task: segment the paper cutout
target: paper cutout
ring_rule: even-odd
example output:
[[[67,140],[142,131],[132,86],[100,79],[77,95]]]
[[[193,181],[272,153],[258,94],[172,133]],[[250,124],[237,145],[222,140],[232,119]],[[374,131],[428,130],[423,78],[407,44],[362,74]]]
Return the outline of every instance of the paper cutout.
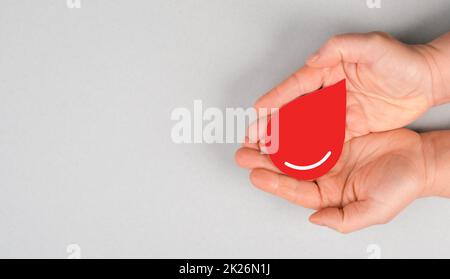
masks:
[[[289,176],[302,180],[314,180],[326,174],[335,166],[341,155],[345,138],[346,114],[346,82],[343,80],[334,85],[300,97],[282,107],[274,117],[278,117],[278,144],[276,153],[269,153],[270,158],[277,168]],[[267,128],[267,133],[271,134],[271,121],[269,121]],[[267,142],[265,147],[270,148],[270,142]],[[276,138],[272,134],[270,138]]]

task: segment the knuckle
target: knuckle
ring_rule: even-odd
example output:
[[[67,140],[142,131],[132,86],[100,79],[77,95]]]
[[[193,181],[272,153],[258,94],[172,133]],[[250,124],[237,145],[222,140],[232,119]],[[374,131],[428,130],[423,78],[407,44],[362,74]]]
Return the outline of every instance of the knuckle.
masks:
[[[382,217],[384,218],[380,218],[377,223],[377,224],[382,225],[384,225],[390,223],[392,221],[393,217]]]
[[[338,231],[340,233],[345,235],[350,233],[350,231],[347,227],[340,225],[342,226],[338,226],[336,229],[336,231]]]
[[[326,45],[332,47],[337,46],[335,45],[339,45],[340,41],[341,42],[345,35],[341,34],[339,35],[335,35],[330,38],[327,42]]]
[[[394,217],[388,212],[381,212],[380,211],[379,216],[373,223],[376,225],[384,225],[390,222],[391,222]]]
[[[369,40],[373,42],[374,43],[380,43],[388,41],[392,39],[392,38],[388,33],[380,31],[376,31],[368,34],[369,38]]]

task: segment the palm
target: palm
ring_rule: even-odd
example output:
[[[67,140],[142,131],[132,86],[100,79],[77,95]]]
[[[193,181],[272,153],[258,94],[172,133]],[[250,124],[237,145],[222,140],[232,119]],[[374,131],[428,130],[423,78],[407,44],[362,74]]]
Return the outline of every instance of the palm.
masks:
[[[346,140],[374,132],[387,131],[403,127],[417,118],[433,105],[432,91],[432,76],[426,53],[426,46],[411,46],[405,45],[384,34],[372,33],[361,35],[347,35],[335,37],[322,47],[322,54],[318,60],[308,60],[307,64],[289,78],[259,99],[255,105],[256,108],[275,108],[283,106],[299,96],[334,84],[343,79],[347,79],[347,119]]]
[[[350,141],[345,147],[344,154],[336,167],[332,172],[316,181],[321,193],[320,208],[344,208],[343,215],[361,214],[361,210],[351,205],[357,202],[365,202],[364,207],[368,209],[364,222],[368,222],[372,224],[381,223],[389,220],[421,194],[425,176],[417,160],[420,156],[420,139],[418,135],[408,130],[400,130],[392,132],[388,132],[389,136],[379,134],[375,134]],[[347,224],[341,224],[345,228]]]
[[[347,108],[346,141],[343,154],[337,165],[330,173],[314,182],[299,181],[284,175],[273,165],[268,157],[259,153],[259,135],[264,135],[264,131],[259,131],[257,122],[249,128],[249,141],[237,152],[236,159],[241,166],[252,169],[251,179],[255,186],[306,207],[319,210],[311,217],[311,222],[328,226],[344,232],[348,232],[389,220],[412,201],[421,195],[422,188],[425,183],[424,164],[420,136],[408,130],[393,130],[411,123],[435,103],[432,96],[433,82],[437,77],[432,75],[431,68],[433,64],[427,46],[412,46],[403,44],[386,34],[376,32],[364,34],[348,34],[336,36],[323,45],[317,53],[309,58],[305,66],[258,100],[255,105],[256,109],[263,108],[279,108],[300,96],[334,84],[343,79],[347,79]],[[263,111],[259,116],[265,116]]]
[[[313,182],[299,181],[284,175],[272,164],[267,156],[262,154],[256,149],[245,147],[237,152],[237,161],[241,166],[252,169],[252,181],[257,187],[303,206],[319,210],[312,217],[313,222],[326,225],[343,232],[350,232],[371,225],[385,222],[397,215],[399,211],[421,195],[425,177],[421,152],[420,135],[408,130],[396,130],[394,131],[369,135],[351,140],[345,145],[343,154],[335,168],[325,176]]]
[[[420,54],[414,55],[410,53],[404,57],[398,56],[390,58],[391,54],[387,53],[373,64],[363,64],[342,62],[336,66],[324,70],[325,74],[324,84],[332,84],[343,79],[347,80],[348,97],[347,102],[347,138],[352,138],[374,132],[390,130],[402,127],[414,121],[432,105],[427,93],[431,92],[431,88],[426,88],[426,84],[431,84],[428,68],[426,62]]]

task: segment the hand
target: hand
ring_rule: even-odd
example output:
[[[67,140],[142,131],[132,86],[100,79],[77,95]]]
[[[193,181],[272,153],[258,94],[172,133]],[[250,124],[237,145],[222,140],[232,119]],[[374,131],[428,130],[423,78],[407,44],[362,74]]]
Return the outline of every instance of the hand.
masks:
[[[261,154],[256,145],[247,145],[236,152],[236,162],[242,167],[252,169],[250,179],[255,186],[263,190],[305,207],[317,210],[309,219],[313,223],[329,227],[344,233],[355,231],[369,226],[388,222],[404,208],[417,198],[428,195],[428,188],[430,184],[427,174],[427,161],[424,155],[421,136],[414,132],[404,129],[372,134],[354,139],[345,144],[343,153],[338,163],[330,173],[316,181],[299,181],[284,175],[273,165],[267,155]]]
[[[308,60],[306,65],[288,79],[259,99],[255,105],[256,108],[278,108],[299,96],[333,84],[343,79],[347,80],[348,97],[347,102],[347,117],[346,140],[374,132],[387,131],[403,127],[409,124],[434,105],[433,90],[437,86],[433,84],[437,79],[438,73],[430,63],[431,59],[428,50],[431,46],[420,45],[415,46],[403,44],[384,33],[377,32],[365,34],[349,34],[336,36],[332,38],[314,55]]]

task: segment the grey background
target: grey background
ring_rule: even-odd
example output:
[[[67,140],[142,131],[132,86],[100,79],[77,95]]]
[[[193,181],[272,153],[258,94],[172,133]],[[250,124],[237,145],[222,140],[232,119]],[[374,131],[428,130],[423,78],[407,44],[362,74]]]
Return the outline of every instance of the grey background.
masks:
[[[382,9],[368,9],[364,0],[241,1],[203,0],[170,1],[166,0],[82,0],[82,9],[68,9],[65,0],[0,0],[0,257],[67,257],[66,246],[72,243],[80,244],[83,258],[112,257],[153,257],[181,258],[215,257],[264,258],[348,257],[367,258],[367,245],[374,243],[382,248],[382,257],[450,257],[450,200],[430,199],[417,201],[388,225],[374,227],[349,235],[343,235],[309,224],[307,218],[312,212],[261,192],[250,186],[247,172],[236,167],[233,160],[236,145],[176,145],[171,142],[170,131],[175,122],[170,120],[170,112],[176,107],[192,108],[194,99],[202,99],[205,107],[250,107],[256,98],[301,66],[305,58],[334,33],[380,30],[387,31],[410,43],[426,42],[450,30],[450,2],[446,0],[382,0]],[[450,106],[442,106],[431,111],[412,127],[422,130],[450,128]]]

